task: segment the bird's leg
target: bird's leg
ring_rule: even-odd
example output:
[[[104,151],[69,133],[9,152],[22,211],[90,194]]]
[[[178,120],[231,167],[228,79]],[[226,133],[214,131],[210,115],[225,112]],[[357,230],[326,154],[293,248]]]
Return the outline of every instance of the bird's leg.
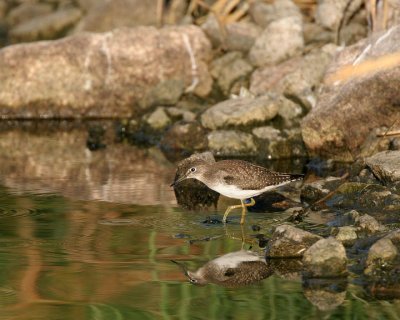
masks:
[[[244,203],[242,199],[241,201],[242,209],[242,214],[240,224],[244,224],[245,218],[247,212],[247,208],[245,207],[247,207],[255,205],[255,200],[252,198],[251,197],[250,203]]]
[[[223,223],[226,223],[227,217],[229,215],[230,211],[237,208],[241,208],[242,207],[242,203],[241,205],[236,205],[230,206],[227,208],[223,217]]]

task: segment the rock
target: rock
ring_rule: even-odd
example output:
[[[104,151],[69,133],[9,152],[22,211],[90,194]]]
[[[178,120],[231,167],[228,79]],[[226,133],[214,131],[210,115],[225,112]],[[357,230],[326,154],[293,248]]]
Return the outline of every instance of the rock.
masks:
[[[289,0],[278,0],[280,1],[275,1],[271,4],[259,1],[255,1],[250,4],[250,8],[249,13],[253,20],[261,27],[265,28],[272,22],[284,18],[289,17],[293,17],[302,22],[302,15],[299,8],[293,1]]]
[[[252,126],[257,124],[264,123],[274,118],[278,112],[278,106],[277,101],[272,95],[266,95],[256,98],[242,98],[226,100],[215,105],[206,110],[201,116],[201,122],[204,127],[213,130],[221,128],[247,126]]]
[[[314,278],[339,277],[347,275],[347,258],[344,246],[338,241],[333,238],[329,238],[327,239],[322,239],[315,243],[305,252],[303,257],[304,271],[306,277]]]
[[[165,108],[159,107],[152,113],[147,117],[144,119],[148,126],[154,130],[161,130],[166,128],[171,122],[171,121],[164,109]]]
[[[344,12],[349,19],[360,7],[364,1],[360,0],[351,1],[350,6],[348,0],[322,0],[318,2],[316,10],[315,18],[317,22],[324,27],[332,30],[336,31],[340,24],[343,17]]]
[[[93,8],[98,4],[103,2],[105,1],[93,0],[77,0],[77,5],[86,13]]]
[[[223,46],[226,50],[231,51],[239,51],[246,52],[250,50],[254,43],[256,38],[260,35],[262,30],[257,26],[252,23],[243,21],[230,23],[225,25],[225,31],[221,31],[218,23],[213,15],[209,15],[205,23],[202,24],[202,28],[207,35],[210,39],[214,47]]]
[[[264,94],[265,92],[272,91],[284,94],[300,104],[308,110],[315,105],[316,100],[315,96],[328,66],[332,59],[336,46],[328,45],[320,49],[314,50],[303,57],[295,57],[276,66],[267,66],[260,68],[253,72],[250,82],[250,91],[257,95]]]
[[[348,280],[343,278],[335,279],[307,278],[304,278],[302,282],[303,288],[303,293],[306,298],[319,310],[324,311],[330,311],[335,309],[339,306],[345,301],[347,292]]]
[[[276,228],[270,240],[267,245],[266,250],[266,256],[270,258],[298,258],[303,256],[304,252],[316,242],[322,238],[309,232],[297,228],[290,225],[281,225]]]
[[[303,115],[303,110],[301,106],[286,98],[282,96],[280,99],[280,104],[278,114],[283,120],[283,125],[288,128],[292,128],[297,124],[298,127],[301,117],[302,113]]]
[[[217,79],[218,84],[224,94],[228,95],[231,88],[234,82],[240,79],[246,78],[251,72],[253,68],[247,61],[242,58],[242,54],[239,52],[230,52],[215,60],[211,64],[211,73],[215,79]]]
[[[195,120],[196,118],[196,114],[190,111],[175,107],[168,107],[166,110],[169,116],[175,120],[175,121],[179,120],[183,120],[187,122],[191,122]]]
[[[307,152],[304,144],[302,140],[301,133],[299,129],[295,129],[289,130],[286,129],[281,132],[281,137],[276,138],[278,139],[270,140],[267,144],[266,141],[262,141],[261,144],[260,150],[265,153],[265,157],[269,159],[285,159],[307,157]]]
[[[376,233],[381,232],[385,230],[385,227],[378,222],[375,218],[367,214],[363,215],[355,218],[355,225],[357,228],[357,232],[360,234],[368,236],[372,235]]]
[[[207,137],[208,141],[208,146],[210,151],[219,156],[236,156],[251,155],[255,155],[257,151],[257,148],[252,135],[247,133],[242,132],[235,130],[217,130],[209,133]]]
[[[305,182],[301,190],[301,196],[300,194],[301,201],[310,204],[314,203],[319,200],[326,196],[331,192],[337,188],[343,181],[339,178],[330,176],[326,178],[310,182]]]
[[[197,122],[192,121],[192,122],[181,121],[173,124],[167,131],[164,135],[160,143],[162,150],[167,153],[189,154],[198,151],[202,151],[207,149],[208,143],[207,136],[205,131],[203,127]]]
[[[374,174],[380,181],[384,183],[388,183],[400,181],[400,162],[399,164],[400,150],[394,151],[387,151],[381,152],[370,157],[365,160],[366,165],[371,169]]]
[[[14,43],[19,42],[27,42],[31,41],[55,39],[65,35],[68,30],[77,23],[81,16],[81,11],[76,8],[66,8],[68,9],[59,10],[46,15],[42,15],[17,25],[9,30],[9,39]]]
[[[49,4],[45,3],[32,3],[26,2],[28,3],[23,3],[18,6],[14,8],[8,13],[6,21],[9,27],[13,27],[21,23],[23,23],[40,16],[44,16],[49,14],[53,11],[53,7]]]
[[[147,106],[164,105],[175,105],[178,101],[181,96],[184,92],[184,83],[183,79],[167,79],[160,82],[156,85],[147,93],[145,101],[141,103]]]
[[[357,66],[361,62],[371,59],[378,59],[390,54],[398,52],[400,48],[400,26],[391,29],[387,32],[373,35],[371,39],[361,41],[355,45],[343,49],[335,58],[328,70],[316,105],[302,121],[302,134],[307,147],[312,156],[328,157],[337,160],[352,161],[361,153],[363,144],[367,139],[372,130],[385,126],[390,127],[398,113],[397,106],[400,100],[400,93],[397,89],[400,84],[400,68],[389,68],[384,70],[376,68],[362,76],[334,81],[329,79],[344,66],[351,65]]]
[[[206,96],[211,90],[212,80],[207,70],[206,63],[209,59],[211,47],[209,42],[199,27],[191,26],[180,27],[169,27],[158,30],[152,27],[141,27],[133,29],[123,28],[104,34],[80,34],[56,41],[8,46],[0,51],[0,102],[3,118],[17,118],[110,117],[138,117],[144,114],[148,107],[176,99],[176,92],[171,96],[160,94],[162,88],[168,88],[173,84],[183,82],[187,91],[192,90],[195,95]],[[197,66],[197,76],[192,73],[192,62]],[[20,87],[25,87],[24,95],[20,94]]]
[[[157,9],[157,0],[150,0],[146,1],[136,0],[114,0],[112,1],[100,0],[88,11],[86,16],[82,19],[75,29],[75,32],[89,31],[96,32],[106,32],[121,27],[130,27],[156,25],[157,23],[157,17],[156,13]],[[90,6],[90,2],[89,4],[82,4],[85,6]]]
[[[319,25],[314,22],[304,22],[303,27],[303,31],[305,46],[310,45],[334,43],[335,41],[335,33],[326,29],[323,27]]]
[[[270,23],[256,40],[249,53],[249,59],[252,64],[259,67],[265,65],[275,64],[285,60],[301,52],[304,45],[302,30],[302,23],[296,17],[287,17]]]
[[[367,275],[372,275],[380,269],[387,267],[387,265],[393,262],[397,258],[399,254],[398,250],[391,240],[387,238],[382,238],[372,245],[368,253],[368,256],[366,262],[366,268],[363,272]]]
[[[187,179],[174,186],[174,191],[178,204],[189,210],[193,210],[206,209],[212,206],[216,207],[220,194],[212,190],[196,179]],[[209,162],[215,162],[215,158],[211,152],[204,152],[202,153],[196,153],[178,163],[174,181],[178,180],[180,176],[186,173],[196,160],[200,159]]]
[[[253,129],[252,132],[257,138],[264,140],[268,140],[270,141],[282,138],[280,130],[274,128],[270,126],[265,126],[261,127],[258,127]]]
[[[335,228],[332,232],[333,237],[334,236],[336,240],[340,242],[345,246],[351,246],[354,244],[358,237],[356,232],[356,228],[352,226],[345,226],[341,227]]]
[[[8,7],[6,2],[4,1],[6,0],[1,0],[0,3],[0,20],[3,20],[5,18]]]

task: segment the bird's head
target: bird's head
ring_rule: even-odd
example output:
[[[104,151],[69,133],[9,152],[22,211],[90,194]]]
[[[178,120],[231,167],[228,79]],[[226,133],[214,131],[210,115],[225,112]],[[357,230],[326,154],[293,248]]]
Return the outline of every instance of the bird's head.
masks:
[[[198,161],[194,161],[178,170],[175,177],[174,181],[171,185],[171,186],[175,186],[179,183],[184,180],[193,178],[201,181],[201,178],[205,171],[207,164],[205,161],[199,160]]]

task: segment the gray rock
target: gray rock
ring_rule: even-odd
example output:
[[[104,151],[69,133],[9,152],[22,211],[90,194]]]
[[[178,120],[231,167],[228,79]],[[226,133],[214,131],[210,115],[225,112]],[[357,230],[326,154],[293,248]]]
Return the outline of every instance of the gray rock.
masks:
[[[357,231],[359,234],[368,236],[381,232],[385,230],[385,227],[378,222],[375,218],[367,214],[363,215],[355,218],[355,226],[357,227]]]
[[[161,107],[159,107],[152,113],[147,117],[145,118],[145,122],[146,122],[148,126],[154,130],[160,130],[164,129],[171,123],[171,119],[170,119],[165,111],[165,109]]]
[[[253,20],[260,26],[264,28],[268,26],[272,22],[283,18],[290,17],[294,17],[301,21],[302,19],[302,15],[299,8],[293,1],[289,0],[279,0],[272,3],[273,4],[268,4],[264,2],[259,1],[255,1],[250,4],[250,8],[249,13]]]
[[[295,258],[302,257],[305,251],[310,247],[316,242],[322,238],[309,232],[297,228],[290,225],[281,225],[276,228],[272,236],[267,245],[266,250],[266,256],[273,258]]]
[[[305,182],[301,190],[301,201],[311,204],[321,199],[337,188],[342,182],[341,178],[333,177],[326,177],[328,178],[318,180],[311,182]]]
[[[348,0],[319,0],[316,10],[315,18],[318,23],[324,27],[336,31],[343,18],[343,14],[345,13],[347,17],[351,17],[360,7],[364,2],[360,0],[351,1],[349,7]]]
[[[256,40],[249,53],[249,59],[252,64],[256,66],[260,66],[274,64],[285,60],[301,52],[304,46],[302,23],[299,19],[292,17],[287,17],[275,21],[269,24],[266,28]]]
[[[6,21],[9,27],[13,27],[17,25],[28,21],[34,18],[50,14],[53,10],[53,8],[50,4],[42,3],[32,3],[26,2],[28,3],[22,3],[18,6],[14,8],[8,13]]]
[[[307,152],[304,144],[302,140],[301,131],[298,129],[294,129],[288,130],[286,129],[281,132],[282,136],[274,140],[269,141],[269,143],[262,146],[267,150],[265,151],[267,159],[287,159],[294,158],[307,157]]]
[[[173,124],[167,131],[164,135],[160,143],[162,150],[167,153],[180,154],[197,152],[206,150],[208,145],[207,134],[202,126],[198,122],[190,121],[192,122],[181,121]]]
[[[257,138],[264,140],[268,140],[268,141],[280,139],[282,138],[280,130],[274,128],[270,126],[264,126],[262,127],[258,127],[253,129],[252,132]]]
[[[211,91],[212,79],[208,72],[206,65],[211,53],[211,45],[200,28],[193,26],[166,27],[159,30],[153,27],[123,28],[104,34],[93,34],[85,33],[72,36],[61,40],[12,46],[0,50],[0,102],[3,118],[99,117],[141,117],[151,105],[156,106],[164,102],[174,101],[179,94],[175,93],[171,96],[160,94],[166,87],[183,81],[187,92],[191,90],[195,95],[205,96]],[[193,62],[198,70],[193,74]],[[24,87],[24,94],[20,93]]]
[[[80,10],[76,8],[70,8],[66,9],[62,9],[46,15],[42,15],[17,25],[10,30],[9,35],[10,40],[14,43],[19,42],[27,42],[31,41],[55,39],[65,34],[67,30],[76,24],[80,19],[82,14]]]
[[[209,16],[205,23],[202,24],[202,28],[210,39],[214,47],[223,46],[226,50],[233,51],[239,51],[246,52],[250,50],[254,43],[256,38],[260,35],[262,30],[257,26],[252,23],[243,21],[230,23],[225,25],[225,29],[223,32],[220,28],[218,23],[213,15],[209,15]]]
[[[208,146],[210,150],[215,154],[221,156],[236,156],[251,155],[255,155],[257,151],[256,145],[252,135],[250,134],[234,130],[217,130],[209,133],[207,137],[208,139]]]
[[[336,240],[340,242],[345,246],[351,246],[354,244],[358,237],[357,235],[356,228],[352,226],[342,226],[344,227],[339,227],[332,230],[332,234],[335,238]]]
[[[185,89],[184,86],[185,85],[183,79],[167,79],[161,81],[150,90],[147,94],[145,99],[141,104],[147,106],[164,105],[175,105],[184,92]]]
[[[247,61],[242,58],[242,54],[239,52],[233,52],[228,53],[221,57],[215,60],[211,64],[211,73],[214,78],[217,79],[218,84],[224,94],[228,95],[230,89],[234,82],[242,78],[246,78],[251,72],[253,68]]]
[[[336,47],[332,45],[327,45],[321,49],[317,49],[302,57],[296,57],[291,59],[276,66],[266,66],[258,69],[252,74],[250,82],[250,91],[257,95],[273,90],[275,92],[282,93],[294,100],[298,102],[308,110],[315,105],[316,93],[317,92],[326,70],[333,57]]]
[[[278,112],[278,106],[277,101],[272,95],[266,95],[256,98],[242,98],[226,100],[215,105],[206,110],[201,116],[201,122],[204,127],[214,130],[222,128],[244,126],[252,126],[260,123],[264,123],[274,118]]]
[[[382,238],[372,245],[369,250],[366,262],[366,267],[364,271],[365,275],[371,275],[383,267],[384,268],[389,264],[393,262],[399,255],[399,251],[393,243],[389,238]]]
[[[400,84],[400,68],[388,68],[384,70],[375,69],[362,76],[351,78],[332,78],[335,73],[345,66],[352,65],[356,66],[369,59],[378,59],[390,54],[397,53],[400,49],[400,25],[382,33],[373,35],[370,39],[361,41],[355,45],[343,49],[336,57],[326,73],[323,86],[316,105],[302,121],[302,134],[306,145],[311,155],[316,156],[328,157],[337,160],[352,161],[360,155],[362,148],[360,148],[367,139],[372,130],[383,126],[390,127],[399,112],[397,106],[400,102],[400,92],[398,88]]]
[[[157,24],[157,17],[156,13],[157,9],[157,0],[150,0],[146,1],[136,0],[115,0],[111,1],[101,0],[92,7],[90,9],[87,14],[80,22],[75,29],[75,32],[87,31],[100,32],[105,32],[110,31],[116,28],[123,27],[148,26]],[[83,6],[89,6],[92,4],[83,4]]]
[[[326,239],[322,239],[315,243],[305,252],[303,257],[304,271],[305,276],[315,278],[335,277],[339,277],[347,275],[347,258],[345,249],[341,242],[338,241],[333,238]]]
[[[394,151],[387,151],[381,152],[370,157],[365,160],[366,165],[372,170],[374,174],[381,182],[386,183],[400,181],[400,165],[399,161],[400,157],[400,150]]]
[[[304,33],[304,41],[306,46],[309,45],[323,44],[334,43],[335,41],[335,33],[329,30],[328,30],[314,22],[304,22],[303,29]]]

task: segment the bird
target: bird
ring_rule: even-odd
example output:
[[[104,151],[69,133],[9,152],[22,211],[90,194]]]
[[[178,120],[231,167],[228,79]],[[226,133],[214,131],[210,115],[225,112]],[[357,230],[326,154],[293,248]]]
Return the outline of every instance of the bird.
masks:
[[[190,283],[197,285],[205,285],[209,283],[213,283],[225,287],[234,288],[256,283],[272,275],[274,271],[266,261],[265,256],[261,256],[251,250],[243,250],[228,253],[209,261],[201,267],[195,271],[189,271],[183,263],[172,260],[171,261],[179,266],[188,279]]]
[[[244,224],[247,211],[247,207],[253,206],[255,203],[254,197],[273,189],[291,182],[303,179],[304,174],[295,174],[275,172],[268,169],[243,160],[223,160],[215,162],[211,162],[200,159],[192,161],[190,167],[185,171],[180,174],[175,176],[175,181],[170,185],[174,187],[181,182],[187,179],[196,179],[204,184],[209,188],[227,197],[241,200],[241,205],[229,206],[225,212],[222,220],[225,224],[229,213],[236,208],[242,208],[242,212],[240,224]],[[250,202],[245,201],[250,198]]]

